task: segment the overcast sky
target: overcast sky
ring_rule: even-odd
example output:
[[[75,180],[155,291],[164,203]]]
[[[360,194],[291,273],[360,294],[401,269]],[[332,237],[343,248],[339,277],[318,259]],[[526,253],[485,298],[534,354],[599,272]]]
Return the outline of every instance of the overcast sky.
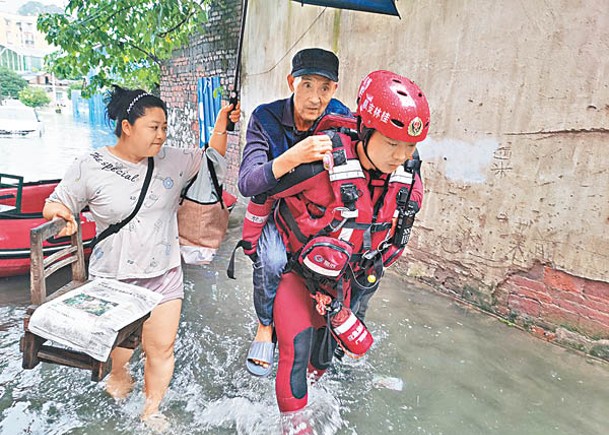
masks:
[[[31,0],[0,0],[0,11],[4,12],[15,13],[22,5],[26,3]],[[52,4],[63,8],[67,2],[67,0],[35,0],[40,3],[47,4]]]

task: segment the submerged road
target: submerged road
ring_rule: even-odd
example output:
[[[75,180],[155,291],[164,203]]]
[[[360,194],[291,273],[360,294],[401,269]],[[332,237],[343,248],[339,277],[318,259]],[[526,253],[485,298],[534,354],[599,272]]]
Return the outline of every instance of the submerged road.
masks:
[[[588,434],[606,434],[609,426],[609,365],[547,343],[433,292],[424,285],[389,272],[371,303],[367,322],[376,342],[366,358],[341,362],[312,388],[309,413],[319,434]],[[232,215],[229,235],[211,267],[185,267],[186,297],[176,349],[176,372],[162,409],[171,421],[171,434],[279,434],[279,417],[274,398],[274,379],[255,379],[244,369],[244,359],[256,324],[251,295],[251,265],[243,254],[237,253],[237,281],[226,278],[225,269],[231,251],[239,236],[243,210],[241,206]],[[137,380],[134,392],[123,403],[116,403],[105,394],[103,385],[90,382],[87,372],[43,364],[31,371],[21,370],[18,344],[28,297],[28,277],[0,278],[0,434],[149,434],[137,419],[143,402],[142,362],[139,352],[134,359],[133,371]]]

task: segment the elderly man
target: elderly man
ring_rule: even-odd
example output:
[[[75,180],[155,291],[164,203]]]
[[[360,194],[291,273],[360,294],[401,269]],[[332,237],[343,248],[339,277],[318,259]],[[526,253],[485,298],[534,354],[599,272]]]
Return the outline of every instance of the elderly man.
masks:
[[[300,50],[292,59],[292,71],[286,78],[292,97],[258,106],[251,115],[240,169],[238,187],[243,196],[250,197],[264,195],[276,186],[283,176],[302,164],[322,160],[324,155],[332,150],[331,139],[325,135],[312,135],[318,120],[323,116],[330,113],[352,116],[350,110],[339,101],[333,98],[338,86],[338,76],[339,60],[333,52],[317,48]],[[273,304],[278,284],[287,260],[285,248],[272,218],[266,222],[259,241],[255,258],[253,278],[254,288],[254,303],[259,322],[257,333],[248,353],[246,367],[255,376],[267,376],[272,370],[275,346],[273,342]]]

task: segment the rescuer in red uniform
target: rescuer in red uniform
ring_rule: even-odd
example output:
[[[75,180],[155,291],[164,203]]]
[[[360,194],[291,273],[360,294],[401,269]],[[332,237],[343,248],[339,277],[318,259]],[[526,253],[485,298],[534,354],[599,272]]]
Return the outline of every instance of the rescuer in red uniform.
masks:
[[[363,356],[374,340],[363,323],[363,316],[355,316],[359,302],[366,301],[376,291],[385,269],[399,257],[407,243],[414,216],[421,206],[422,190],[417,172],[419,161],[411,160],[417,144],[427,136],[430,114],[426,97],[418,86],[408,78],[388,71],[374,71],[364,78],[358,91],[356,131],[351,136],[343,128],[324,132],[331,136],[333,148],[323,161],[302,165],[286,175],[272,192],[272,200],[280,200],[274,212],[276,221],[290,258],[287,268],[281,279],[274,305],[274,320],[280,355],[276,383],[277,402],[282,413],[299,410],[307,405],[307,374],[313,372],[322,375],[329,365],[336,344],[353,356]]]

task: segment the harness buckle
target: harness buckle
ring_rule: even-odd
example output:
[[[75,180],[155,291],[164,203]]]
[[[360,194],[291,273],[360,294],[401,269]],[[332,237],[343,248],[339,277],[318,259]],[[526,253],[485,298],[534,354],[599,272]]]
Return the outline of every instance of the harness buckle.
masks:
[[[341,218],[346,219],[357,218],[358,214],[359,213],[357,209],[353,210],[348,209],[350,208],[344,207],[337,207],[334,209],[335,213],[339,211]]]
[[[343,149],[339,149],[341,150],[332,151],[332,155],[333,161],[334,166],[338,166],[343,165],[347,163],[347,157],[345,152]]]
[[[398,207],[402,207],[406,206],[407,203],[409,198],[409,189],[403,188],[401,188],[398,193],[396,200]]]
[[[362,260],[368,261],[372,261],[380,253],[378,250],[374,249],[375,250],[369,250],[363,253],[362,256]]]
[[[376,249],[372,249],[374,250],[369,250],[361,254],[360,265],[361,269],[364,270],[368,269],[374,266],[377,258],[382,258],[381,251]]]
[[[355,204],[359,197],[360,196],[356,185],[354,184],[348,183],[340,186],[341,199],[345,206],[350,210],[356,210]]]

